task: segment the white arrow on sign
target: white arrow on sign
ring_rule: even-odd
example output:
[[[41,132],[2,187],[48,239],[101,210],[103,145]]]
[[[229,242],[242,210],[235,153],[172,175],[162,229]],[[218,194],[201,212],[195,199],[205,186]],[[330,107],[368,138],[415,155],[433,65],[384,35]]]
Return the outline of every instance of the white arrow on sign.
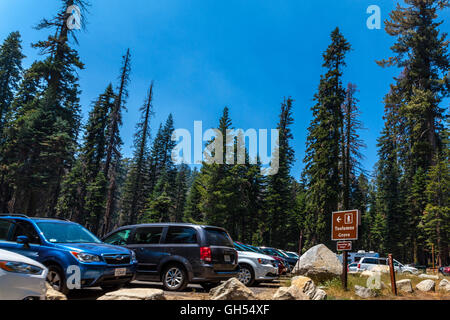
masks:
[[[342,220],[340,216],[337,218],[337,222],[339,222],[339,224]]]

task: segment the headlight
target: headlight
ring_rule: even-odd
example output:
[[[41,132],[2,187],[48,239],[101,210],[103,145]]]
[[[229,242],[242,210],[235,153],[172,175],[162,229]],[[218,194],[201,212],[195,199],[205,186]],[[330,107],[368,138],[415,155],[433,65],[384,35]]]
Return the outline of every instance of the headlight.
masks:
[[[20,262],[4,261],[0,261],[0,268],[8,272],[9,272],[34,275],[40,275],[45,270],[41,268],[36,266],[25,263]]]
[[[92,262],[101,262],[102,260],[100,257],[100,256],[79,252],[71,252],[74,257],[81,262],[89,263]]]
[[[266,259],[258,259],[258,263],[261,264],[266,265],[271,264],[270,260]]]

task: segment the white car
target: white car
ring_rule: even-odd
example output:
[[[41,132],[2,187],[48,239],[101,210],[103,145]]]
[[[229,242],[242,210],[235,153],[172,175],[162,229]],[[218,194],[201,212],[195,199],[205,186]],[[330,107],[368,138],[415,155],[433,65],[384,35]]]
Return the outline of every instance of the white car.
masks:
[[[238,262],[240,269],[239,273],[238,278],[244,285],[249,286],[262,282],[269,282],[274,280],[278,278],[278,263],[276,260],[269,256],[262,254],[246,251],[241,251],[237,248],[238,252]]]
[[[36,261],[21,255],[8,251],[0,249],[0,300],[45,300],[47,289],[45,284],[48,270],[45,266]]]

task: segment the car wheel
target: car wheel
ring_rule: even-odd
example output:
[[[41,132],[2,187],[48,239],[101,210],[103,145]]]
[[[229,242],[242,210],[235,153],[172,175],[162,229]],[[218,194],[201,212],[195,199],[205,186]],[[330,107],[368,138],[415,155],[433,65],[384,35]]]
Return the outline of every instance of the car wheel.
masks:
[[[249,286],[248,287],[253,285],[255,280],[253,269],[248,265],[240,265],[240,270],[238,276],[238,280],[240,280],[245,286]]]
[[[176,265],[171,265],[164,270],[163,277],[163,285],[165,290],[170,291],[182,291],[187,287],[188,283],[187,274],[183,267]]]
[[[205,283],[200,283],[200,284],[205,290],[205,291],[209,292],[212,289],[216,287],[221,283],[219,282],[203,282]]]
[[[48,272],[46,280],[54,290],[58,291],[66,295],[68,294],[70,290],[67,287],[63,270],[58,266],[54,265],[50,265],[49,267],[48,265]]]

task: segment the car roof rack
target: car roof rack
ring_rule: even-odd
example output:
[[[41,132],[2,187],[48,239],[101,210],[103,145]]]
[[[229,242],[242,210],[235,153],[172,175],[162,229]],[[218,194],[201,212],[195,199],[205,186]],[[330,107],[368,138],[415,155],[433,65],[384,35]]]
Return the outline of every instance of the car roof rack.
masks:
[[[28,216],[24,214],[20,214],[6,213],[1,213],[0,216],[5,216],[16,217],[20,217],[29,218]]]
[[[36,216],[34,217],[30,217],[24,214],[16,214],[0,213],[0,217],[20,217],[32,219],[41,219],[46,220],[46,219],[50,220],[54,220],[71,221],[67,219],[59,217],[40,217]]]

